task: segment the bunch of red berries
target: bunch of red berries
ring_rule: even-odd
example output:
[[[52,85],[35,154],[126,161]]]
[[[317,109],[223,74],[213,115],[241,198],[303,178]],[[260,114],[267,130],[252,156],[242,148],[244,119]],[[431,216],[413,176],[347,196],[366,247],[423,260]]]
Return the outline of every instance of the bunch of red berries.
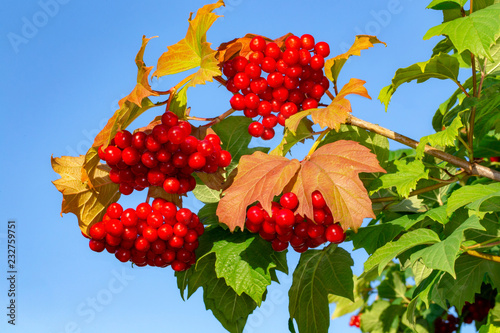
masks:
[[[475,298],[475,303],[472,304],[467,301],[462,309],[462,316],[464,316],[464,323],[470,324],[474,320],[478,322],[482,321],[487,317],[490,310],[494,307],[495,303],[493,300],[489,300],[482,297],[477,294]]]
[[[446,320],[443,320],[443,318],[439,317],[434,321],[434,325],[435,331],[437,333],[450,333],[454,332],[458,329],[459,323],[458,318],[452,315],[453,314],[448,314]]]
[[[110,253],[114,254],[117,259],[122,262],[132,261],[136,266],[148,266],[166,267],[170,265],[174,271],[184,271],[196,262],[195,250],[198,246],[198,237],[204,233],[204,227],[197,215],[185,208],[179,209],[172,203],[160,198],[156,198],[151,205],[144,203],[139,204],[135,210],[131,208],[124,210],[120,204],[114,203],[109,206],[102,221],[92,225],[89,232],[90,236],[89,247],[96,252],[101,252],[105,249]]]
[[[101,146],[98,151],[99,157],[111,167],[110,178],[115,183],[120,184],[119,191],[125,195],[131,194],[134,189],[140,191],[150,186],[159,186],[164,188],[166,192],[173,194],[184,194],[194,189],[196,185],[195,177],[191,176],[193,172],[215,173],[219,167],[227,167],[231,161],[231,156],[229,152],[221,149],[221,140],[216,134],[208,134],[202,141],[191,135],[191,125],[186,121],[179,121],[177,115],[168,111],[161,116],[161,124],[156,125],[149,133],[139,131],[133,134],[126,130],[118,132],[108,146],[104,150]]]
[[[224,63],[222,69],[224,74],[228,79],[225,87],[234,94],[230,101],[231,107],[236,110],[244,110],[245,116],[249,118],[262,117],[261,122],[256,121],[250,124],[248,131],[253,136],[268,140],[274,137],[274,128],[278,123],[284,127],[285,120],[299,111],[318,107],[318,103],[329,87],[329,81],[324,75],[323,70],[326,58],[330,53],[329,45],[325,42],[316,43],[313,36],[306,34],[301,37],[289,36],[285,42],[284,51],[274,42],[267,43],[263,37],[259,36],[254,37],[250,43],[250,48],[253,52],[248,55],[248,59],[242,56],[238,56]],[[267,77],[263,77],[263,72],[268,73]]]
[[[360,314],[351,316],[349,324],[350,327],[354,326],[358,328],[360,327],[360,320],[361,312]]]
[[[275,202],[272,203],[272,214],[271,216],[263,209],[260,203],[250,208],[247,212],[247,217],[245,225],[250,232],[257,233],[264,239],[271,242],[273,249],[278,252],[283,251],[288,248],[289,243],[295,251],[301,253],[305,252],[309,248],[315,248],[328,241],[337,244],[342,243],[345,239],[345,234],[340,224],[334,222],[330,209],[326,206],[326,202],[319,191],[315,191],[312,196],[312,202],[314,209],[314,218],[310,219],[294,213],[299,203],[296,195],[290,192],[283,194],[279,203]]]

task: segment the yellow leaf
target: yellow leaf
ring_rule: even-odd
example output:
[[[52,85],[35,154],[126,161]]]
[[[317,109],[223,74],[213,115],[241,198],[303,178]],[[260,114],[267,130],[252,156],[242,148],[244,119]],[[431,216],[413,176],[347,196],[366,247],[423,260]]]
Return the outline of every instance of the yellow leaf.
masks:
[[[198,84],[203,84],[207,81],[213,81],[213,77],[222,75],[221,74],[216,57],[215,59],[216,51],[210,47],[211,43],[206,42],[206,33],[219,16],[212,12],[217,8],[224,5],[224,1],[220,0],[216,3],[207,5],[199,9],[194,19],[189,19],[189,25],[187,33],[184,39],[175,44],[168,47],[168,51],[162,54],[158,61],[157,69],[153,74],[154,78],[178,73],[198,67],[200,67],[188,84],[190,86],[194,86]]]
[[[143,35],[142,41],[142,45],[135,59],[136,64],[138,68],[137,82],[136,86],[130,94],[119,101],[120,109],[126,101],[130,101],[140,107],[144,98],[151,96],[159,96],[160,94],[152,89],[149,83],[149,75],[153,67],[153,66],[147,68],[143,60],[144,52],[147,44],[151,39],[156,37],[147,38]]]
[[[111,182],[109,175],[109,167],[100,163],[95,169],[91,179],[94,187],[91,189],[87,182],[82,182],[82,169],[85,159],[83,155],[76,157],[65,156],[58,158],[51,157],[52,169],[62,177],[52,182],[63,195],[61,215],[64,213],[72,213],[77,216],[79,225],[82,232],[88,235],[88,228],[101,220],[108,206],[119,199],[120,195],[118,185]]]
[[[349,50],[345,53],[337,56],[333,58],[329,59],[325,62],[325,74],[330,81],[336,82],[341,69],[350,56],[354,55],[359,56],[361,50],[364,50],[374,46],[374,44],[380,43],[386,45],[386,43],[379,41],[376,36],[364,35],[357,35],[353,44]]]

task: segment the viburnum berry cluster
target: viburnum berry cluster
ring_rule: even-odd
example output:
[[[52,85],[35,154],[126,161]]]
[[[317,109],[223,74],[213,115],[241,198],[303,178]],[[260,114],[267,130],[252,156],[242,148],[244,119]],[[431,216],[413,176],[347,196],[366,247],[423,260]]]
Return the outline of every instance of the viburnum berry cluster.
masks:
[[[488,315],[489,311],[495,306],[494,300],[489,300],[482,297],[477,294],[475,298],[475,303],[471,304],[470,302],[466,302],[462,310],[462,316],[464,316],[463,322],[469,324],[473,321],[480,322],[484,320]]]
[[[361,313],[357,314],[359,315],[355,315],[351,316],[349,323],[349,326],[354,326],[358,328],[360,327],[360,319]]]
[[[294,213],[299,203],[297,196],[293,192],[284,193],[279,202],[272,202],[272,212],[271,216],[263,209],[260,203],[248,209],[245,226],[251,233],[258,233],[264,239],[271,242],[273,250],[278,252],[284,251],[290,244],[294,250],[299,253],[303,253],[310,248],[315,248],[323,244],[328,241],[337,244],[342,243],[345,239],[345,234],[340,224],[334,222],[330,209],[328,208],[322,195],[319,191],[315,191],[312,195],[312,202],[314,209],[314,218],[310,219]]]
[[[434,326],[435,330],[436,333],[450,333],[454,332],[458,329],[459,325],[459,321],[458,318],[451,314],[448,314],[446,320],[440,317],[436,318],[434,322]]]
[[[191,173],[196,172],[215,173],[219,168],[227,167],[231,161],[231,156],[229,152],[221,149],[221,140],[216,134],[209,134],[202,141],[191,135],[191,125],[186,121],[179,121],[178,117],[173,112],[167,111],[161,116],[161,124],[157,124],[151,131],[138,131],[133,134],[126,130],[119,131],[106,148],[100,147],[98,151],[99,157],[111,167],[110,177],[113,182],[119,184],[119,191],[126,196],[136,190],[140,191],[150,186],[162,186],[167,193],[176,194],[184,194],[195,189],[196,181]]]
[[[227,77],[226,88],[234,94],[229,102],[234,110],[243,110],[246,117],[251,118],[262,117],[260,121],[256,121],[250,124],[248,131],[252,136],[268,140],[274,137],[275,133],[273,128],[278,124],[285,126],[285,120],[299,111],[318,107],[318,103],[329,87],[329,81],[324,75],[323,70],[326,58],[330,53],[329,45],[325,42],[315,43],[314,37],[308,34],[304,34],[300,37],[293,35],[286,39],[283,50],[274,42],[268,42],[261,36],[254,37],[250,43],[251,52],[247,57],[239,56],[225,62],[222,67],[223,74]]]
[[[151,205],[145,202],[138,205],[135,210],[131,208],[124,210],[120,204],[114,203],[108,207],[102,221],[92,225],[89,232],[90,236],[89,247],[96,252],[101,252],[105,249],[116,257],[119,261],[124,262],[130,261],[137,266],[148,266],[166,267],[170,265],[174,271],[184,271],[196,262],[195,250],[198,246],[198,237],[204,233],[204,226],[199,220],[198,216],[186,208],[179,209],[172,203],[160,198],[155,198]]]

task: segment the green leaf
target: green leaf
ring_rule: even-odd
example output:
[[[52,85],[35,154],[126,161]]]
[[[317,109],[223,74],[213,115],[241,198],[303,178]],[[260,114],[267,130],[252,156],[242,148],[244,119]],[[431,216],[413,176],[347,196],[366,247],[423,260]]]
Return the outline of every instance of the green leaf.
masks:
[[[224,278],[227,284],[239,295],[246,294],[252,298],[259,306],[267,288],[271,283],[271,269],[278,267],[273,261],[275,253],[272,248],[270,243],[264,240],[260,236],[246,232],[240,232],[232,234],[228,231],[218,228],[206,233],[211,233],[214,240],[209,253],[216,253],[216,262],[215,269],[218,278]]]
[[[328,295],[329,303],[335,303],[335,308],[334,312],[331,317],[331,319],[334,319],[355,311],[363,306],[365,302],[362,296],[368,293],[365,291],[370,289],[370,281],[371,275],[367,278],[358,278],[355,276],[353,276],[354,288],[353,295],[354,293],[354,301],[351,300],[345,297],[330,294]]]
[[[489,131],[493,129],[495,132],[499,132],[500,124],[500,89],[496,89],[493,96],[483,96],[476,106],[475,130],[477,129],[474,133],[475,137],[481,138],[488,134]],[[482,155],[477,155],[483,157],[489,157]]]
[[[416,149],[417,154],[415,158],[420,159],[424,156],[424,150],[427,143],[434,147],[438,146],[442,147],[453,146],[455,145],[455,141],[458,135],[460,130],[464,125],[462,124],[461,117],[457,116],[449,126],[443,130],[431,135],[425,136],[421,138],[419,144]]]
[[[429,229],[417,229],[401,236],[398,240],[390,242],[375,251],[373,255],[368,258],[364,265],[365,273],[378,266],[378,274],[380,275],[388,263],[397,256],[403,252],[418,245],[427,244],[433,244],[439,242],[440,240],[437,234],[433,231]]]
[[[500,39],[497,39],[496,43],[491,47],[490,52],[492,61],[487,61],[486,64],[485,68],[484,68],[486,75],[492,75],[490,76],[499,75],[500,73]]]
[[[426,7],[428,8],[437,10],[441,10],[457,8],[462,8],[468,0],[434,0]]]
[[[367,309],[366,309],[361,317],[361,329],[363,332],[378,333],[394,333],[398,332],[399,322],[399,317],[404,313],[405,309],[402,305],[393,305],[389,302],[384,300],[377,300]]]
[[[474,185],[468,185],[458,189],[451,194],[448,200],[447,205],[447,211],[448,217],[455,211],[459,208],[466,205],[470,203],[474,203],[474,207],[479,207],[477,205],[492,195],[500,195],[500,183],[491,183],[493,184],[485,185],[480,184]]]
[[[474,303],[476,293],[480,293],[481,285],[484,281],[485,275],[488,275],[494,284],[493,287],[500,287],[498,279],[500,275],[500,264],[490,261],[468,255],[461,255],[456,261],[455,266],[456,280],[451,275],[445,274],[440,281],[436,288],[433,292],[432,297],[440,297],[449,301],[450,306],[455,306],[459,314],[466,301]]]
[[[388,222],[369,226],[358,229],[358,233],[351,233],[350,239],[353,241],[354,249],[364,248],[368,254],[372,254],[376,250],[392,240],[402,232],[407,230],[424,218],[424,215],[406,215]]]
[[[383,175],[379,178],[380,185],[375,189],[370,192],[373,193],[383,188],[389,188],[396,187],[398,194],[404,198],[408,198],[411,191],[415,189],[419,180],[424,179],[428,179],[429,175],[429,170],[427,170],[422,162],[418,160],[408,162],[405,160],[397,160],[393,163],[397,166],[398,171],[395,173],[390,173]]]
[[[197,215],[199,216],[200,222],[204,224],[205,225],[219,225],[219,222],[216,214],[216,210],[218,205],[217,203],[208,203],[210,204],[205,204],[199,211]],[[220,224],[221,227],[224,227],[224,224]]]
[[[405,294],[407,289],[405,281],[404,272],[400,271],[398,266],[395,266],[395,269],[391,270],[387,273],[385,278],[380,284],[377,288],[379,297],[388,299],[405,298]]]
[[[500,327],[490,324],[488,325],[484,325],[479,329],[478,333],[500,333]]]
[[[447,35],[453,43],[458,52],[461,53],[468,50],[476,56],[487,57],[492,60],[490,49],[500,35],[500,4],[495,4],[464,17],[455,19],[429,29],[423,39],[428,39],[434,36],[441,35]]]
[[[186,86],[194,86],[198,84],[205,84],[206,81],[213,81],[213,77],[221,75],[221,72],[218,66],[218,61],[215,57],[216,51],[211,48],[211,43],[206,42],[206,34],[211,25],[220,17],[212,11],[224,5],[223,1],[219,0],[217,3],[206,5],[198,10],[194,19],[189,18],[189,25],[187,33],[184,39],[175,44],[168,47],[168,51],[162,54],[159,58],[156,71],[153,73],[153,77],[161,77],[167,75],[178,73],[199,67],[199,69],[191,78]]]
[[[338,131],[330,131],[324,138],[319,145],[318,148],[326,144],[341,140],[350,140],[355,141],[368,148],[376,155],[379,162],[382,167],[386,165],[389,158],[389,142],[387,138],[373,132],[368,131],[358,127],[349,125],[341,125],[340,130]]]
[[[330,324],[328,300],[328,294],[332,294],[345,297],[349,299],[353,300],[353,277],[351,267],[353,262],[349,253],[344,249],[331,245],[323,250],[309,250],[302,254],[299,262],[293,274],[293,282],[289,292],[289,304],[290,318],[295,319],[297,323],[299,332],[304,333],[326,333]]]
[[[270,155],[285,156],[290,150],[293,146],[299,142],[304,142],[305,139],[312,138],[313,129],[312,128],[313,122],[307,118],[303,118],[299,123],[295,131],[293,132],[287,128],[285,128],[285,132],[282,140],[280,144],[273,150],[269,153]]]
[[[196,179],[196,184],[197,182],[195,189],[192,191],[196,198],[202,202],[205,203],[216,203],[220,201],[220,197],[222,192],[222,190],[218,191],[210,188],[206,185],[197,177],[195,177]]]
[[[243,116],[231,116],[224,119],[220,122],[214,125],[212,128],[220,138],[222,143],[222,149],[229,151],[231,153],[232,159],[231,164],[226,169],[229,175],[233,169],[234,170],[239,163],[240,158],[244,155],[250,155],[256,151],[261,151],[266,153],[270,149],[261,147],[253,148],[247,148],[252,138],[252,137],[248,132],[248,127],[253,120]]]
[[[444,79],[450,79],[458,83],[459,62],[456,58],[445,53],[440,53],[434,56],[428,61],[417,63],[406,68],[402,68],[397,70],[391,84],[381,90],[378,99],[385,105],[386,111],[393,94],[401,84],[415,80],[417,80],[417,83],[421,83],[431,78]]]
[[[473,215],[463,222],[452,234],[442,241],[431,246],[427,247],[412,254],[410,259],[413,264],[417,259],[421,258],[423,262],[428,268],[445,271],[455,277],[455,261],[460,250],[460,246],[462,242],[464,231],[470,229],[485,230],[483,226],[480,223],[479,217],[477,215]]]
[[[186,85],[179,90],[175,93],[171,101],[169,111],[173,112],[174,113],[181,119],[185,119],[185,113],[187,109],[187,92],[188,86]]]

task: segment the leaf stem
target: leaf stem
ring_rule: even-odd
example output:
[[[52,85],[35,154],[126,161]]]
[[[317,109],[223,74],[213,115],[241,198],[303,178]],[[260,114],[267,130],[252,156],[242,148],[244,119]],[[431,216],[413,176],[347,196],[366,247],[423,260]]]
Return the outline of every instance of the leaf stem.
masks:
[[[314,143],[311,148],[304,160],[308,160],[317,148],[324,136],[331,130],[328,128],[321,132],[319,136]]]
[[[500,257],[494,255],[476,251],[474,250],[468,250],[466,253],[472,256],[495,262],[500,263]]]
[[[427,154],[447,162],[461,168],[470,175],[486,177],[493,180],[500,181],[500,172],[478,164],[469,162],[465,160],[452,155],[430,146],[426,145],[423,151]],[[350,115],[346,122],[348,124],[353,125],[368,130],[408,146],[415,149],[418,146],[419,142],[395,132],[375,124],[373,124]]]
[[[470,148],[469,153],[469,160],[473,161],[474,157],[473,150],[474,126],[475,120],[476,108],[474,105],[471,109],[471,113],[470,114],[468,127],[469,129],[467,133],[468,139],[468,143]],[[478,97],[477,86],[476,67],[474,54],[471,53],[472,81],[473,79],[473,95],[474,97]],[[471,2],[471,14],[472,12],[472,0]]]
[[[215,79],[215,80],[225,86],[226,86],[227,81],[220,76],[217,76],[213,78]]]
[[[458,85],[458,86],[464,93],[467,97],[470,97],[470,95],[466,90],[464,86],[463,86],[458,80],[454,82]]]
[[[492,239],[473,245],[469,246],[464,248],[465,251],[473,249],[488,247],[497,246],[495,245],[500,245],[500,237],[497,237]]]

